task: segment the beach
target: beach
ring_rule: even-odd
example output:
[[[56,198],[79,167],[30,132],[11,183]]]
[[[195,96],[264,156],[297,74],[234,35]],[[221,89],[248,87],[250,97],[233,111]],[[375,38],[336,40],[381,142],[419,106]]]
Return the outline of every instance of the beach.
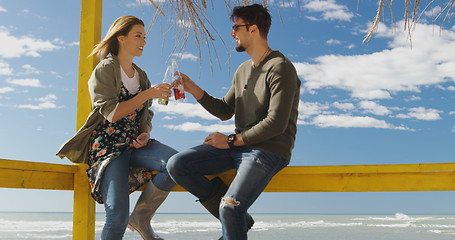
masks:
[[[270,240],[275,239],[285,240],[291,239],[326,240],[440,240],[455,239],[455,215],[408,215],[401,213],[382,215],[365,214],[361,215],[342,214],[252,214],[256,222],[248,234],[248,239]],[[0,240],[15,239],[72,239],[72,213],[38,213],[16,212],[0,212]],[[175,214],[157,213],[152,222],[155,231],[167,240],[183,239],[188,240],[217,239],[221,234],[221,224],[209,214]],[[99,239],[104,222],[104,213],[97,213],[95,225],[95,239]],[[127,230],[123,239],[140,239],[138,234]]]

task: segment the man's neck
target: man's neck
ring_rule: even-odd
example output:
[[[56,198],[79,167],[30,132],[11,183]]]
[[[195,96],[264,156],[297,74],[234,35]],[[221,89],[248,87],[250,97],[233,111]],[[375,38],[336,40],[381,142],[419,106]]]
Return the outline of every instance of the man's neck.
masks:
[[[248,55],[251,57],[255,67],[259,65],[266,57],[271,51],[271,50],[268,45],[267,41],[264,41],[251,47],[251,50],[247,50]]]

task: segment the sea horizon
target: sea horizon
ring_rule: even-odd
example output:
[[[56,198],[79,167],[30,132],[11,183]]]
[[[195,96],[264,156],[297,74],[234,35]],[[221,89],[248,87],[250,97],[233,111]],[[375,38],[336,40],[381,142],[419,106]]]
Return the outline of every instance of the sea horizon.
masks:
[[[434,240],[448,240],[455,238],[455,214],[411,214],[399,213],[387,214],[383,213],[373,214],[360,213],[348,214],[336,213],[332,214],[322,213],[311,214],[307,213],[250,213],[255,220],[255,224],[248,234],[248,239],[259,239],[263,240],[284,239],[337,240],[341,239],[352,240]],[[27,239],[72,239],[72,212],[9,212],[1,211],[0,216],[0,240]],[[166,240],[189,239],[187,240],[218,239],[221,235],[221,225],[218,220],[207,213],[157,213],[152,220],[152,225],[157,233]],[[97,212],[95,223],[95,239],[99,239],[104,223],[105,212]],[[141,239],[137,233],[126,230],[124,239]]]

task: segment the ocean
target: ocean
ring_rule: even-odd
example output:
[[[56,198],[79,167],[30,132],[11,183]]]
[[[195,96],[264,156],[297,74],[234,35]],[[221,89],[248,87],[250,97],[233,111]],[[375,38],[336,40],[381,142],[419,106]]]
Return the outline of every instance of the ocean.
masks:
[[[335,215],[325,214],[321,215],[299,214],[252,214],[256,222],[248,234],[248,239],[273,240],[286,240],[300,239],[309,240],[450,240],[455,239],[455,215],[408,215],[400,213],[390,215]],[[72,239],[72,213],[38,213],[0,212],[0,239],[4,240],[17,239]],[[221,224],[208,214],[171,214],[159,213],[154,218],[152,222],[155,231],[167,240],[202,240],[217,239],[221,234]],[[95,225],[95,239],[99,239],[105,217],[103,213],[97,213]],[[139,234],[127,230],[123,239],[140,239]]]

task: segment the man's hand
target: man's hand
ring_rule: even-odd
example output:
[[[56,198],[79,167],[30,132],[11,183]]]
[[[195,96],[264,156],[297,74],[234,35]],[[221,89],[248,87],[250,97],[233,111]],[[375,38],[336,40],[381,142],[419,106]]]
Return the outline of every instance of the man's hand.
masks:
[[[217,132],[214,132],[207,136],[203,144],[210,145],[216,148],[221,149],[228,149],[229,147],[227,143],[227,135]]]
[[[147,145],[150,137],[150,133],[148,132],[142,132],[134,141],[133,139],[133,144],[134,148],[138,149]]]
[[[176,72],[175,71],[174,76],[177,75],[180,77],[178,79],[174,81],[173,85],[175,86],[179,84],[181,84],[184,86],[184,90],[189,93],[193,95],[193,98],[194,96],[196,100],[200,100],[202,97],[204,93],[204,91],[195,83],[185,74],[181,72]]]

